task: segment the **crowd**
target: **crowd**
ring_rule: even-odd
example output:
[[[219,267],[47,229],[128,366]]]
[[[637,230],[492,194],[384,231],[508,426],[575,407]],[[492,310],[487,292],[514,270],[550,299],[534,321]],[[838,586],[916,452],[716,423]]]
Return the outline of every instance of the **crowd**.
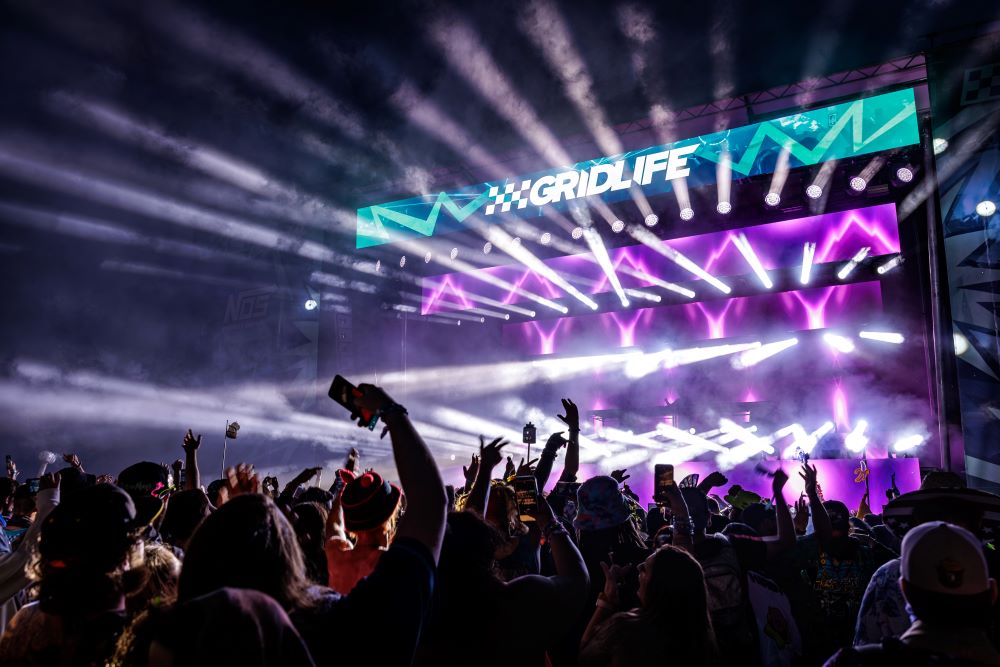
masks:
[[[329,490],[307,485],[320,469],[308,469],[282,487],[274,477],[259,479],[251,465],[241,464],[204,487],[198,465],[199,437],[188,431],[183,439],[184,461],[171,468],[148,462],[134,464],[113,478],[86,474],[78,457],[67,455],[64,469],[21,484],[13,461],[0,486],[0,665],[60,666],[95,665],[553,665],[1000,665],[994,537],[1000,498],[964,487],[961,478],[947,473],[929,474],[919,490],[892,498],[879,514],[854,511],[821,493],[813,466],[801,465],[805,494],[789,506],[784,471],[773,472],[770,499],[743,492],[719,473],[666,485],[657,507],[642,508],[623,471],[579,481],[579,413],[573,401],[563,400],[565,432],[551,435],[536,461],[504,464],[503,440],[484,441],[468,466],[462,488],[446,487],[430,452],[402,408],[376,386],[360,385],[357,407],[381,416],[391,440],[399,484],[363,468],[353,450]],[[561,457],[562,472],[553,484],[549,480]]]

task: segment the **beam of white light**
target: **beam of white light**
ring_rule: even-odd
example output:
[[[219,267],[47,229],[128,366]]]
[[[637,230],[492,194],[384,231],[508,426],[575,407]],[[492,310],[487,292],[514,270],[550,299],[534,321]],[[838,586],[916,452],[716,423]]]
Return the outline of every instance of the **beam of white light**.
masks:
[[[622,306],[627,307],[630,305],[627,297],[613,266],[604,243],[599,233],[591,227],[584,227],[584,238],[594,256],[597,260],[600,266],[608,278],[609,282],[617,295]]]
[[[736,439],[744,443],[756,446],[759,450],[768,453],[774,453],[774,448],[768,443],[766,439],[755,435],[754,432],[737,424],[731,420],[724,418],[719,421],[721,430],[727,433],[736,435]]]
[[[510,320],[510,314],[477,307],[468,307],[464,304],[441,300],[437,300],[434,305],[446,308],[450,310],[459,311],[466,313],[479,315],[496,319],[506,320]],[[440,314],[447,315],[452,314],[447,312]]]
[[[829,190],[829,186],[837,164],[837,160],[826,160],[821,166],[812,182],[807,189],[807,195],[815,202],[814,209],[822,208]]]
[[[634,277],[657,287],[668,290],[689,298],[693,298],[696,296],[695,292],[675,284],[662,280],[643,271],[622,265],[617,266],[617,272]],[[633,290],[626,289],[626,294],[640,298],[647,298],[631,293]],[[592,261],[596,262],[596,258],[588,257]]]
[[[605,427],[603,435],[605,439],[614,442],[641,447],[648,449],[663,450],[663,444],[653,439],[651,435],[656,433],[655,431],[650,434],[635,434],[631,432],[609,427]]]
[[[816,247],[816,243],[808,242],[804,244],[803,253],[803,261],[801,271],[800,281],[802,285],[806,285],[810,283],[811,273]]]
[[[536,311],[510,304],[506,304],[491,298],[474,293],[469,292],[463,289],[461,294],[468,300],[476,303],[480,303],[502,309],[529,317],[536,317]],[[432,291],[438,290],[443,287],[439,284],[430,283],[425,286]]]
[[[598,462],[598,466],[601,471],[608,473],[615,470],[632,468],[641,464],[649,459],[650,453],[646,450],[642,448],[632,448],[618,454],[602,459]]]
[[[737,248],[744,257],[764,287],[767,289],[773,288],[773,283],[750,244],[745,234],[741,232],[737,235],[732,237],[733,241]]]
[[[761,343],[757,341],[751,343],[731,344],[703,347],[697,347],[680,350],[669,350],[665,352],[664,368],[671,368],[694,363],[761,347]]]
[[[465,312],[437,311],[433,316],[448,319],[454,319],[473,322],[482,324],[485,323],[485,317],[481,315],[475,315]]]
[[[659,295],[644,291],[631,288],[627,288],[624,290],[626,295],[634,298],[649,301],[656,303],[660,303],[662,299]]]
[[[896,441],[893,445],[893,450],[897,452],[903,452],[911,450],[921,445],[926,439],[925,435],[917,434],[904,436],[896,440]]]
[[[862,331],[858,334],[860,338],[873,340],[893,344],[901,344],[905,341],[905,337],[901,333],[889,332]]]
[[[681,267],[710,284],[721,292],[727,294],[731,293],[731,288],[710,274],[685,256],[662,241],[652,232],[644,227],[637,225],[633,225],[628,228],[629,234],[638,241],[673,261]]]
[[[698,434],[692,434],[685,430],[664,423],[657,424],[657,431],[661,436],[677,442],[700,448],[705,451],[715,451],[720,452],[725,451],[725,448],[717,444]]]
[[[852,353],[856,347],[853,341],[849,338],[831,333],[825,333],[823,336],[823,340],[832,348],[838,352],[846,354]]]
[[[728,213],[731,209],[732,160],[731,155],[728,150],[724,150],[719,157],[719,161],[716,168],[717,172],[717,191],[718,201],[717,210],[722,214]]]
[[[885,164],[885,158],[877,154],[858,175],[864,180],[866,184],[870,184],[876,174]]]
[[[499,227],[493,227],[489,232],[490,240],[495,246],[500,248],[512,257],[556,285],[575,298],[593,310],[599,309],[597,303],[577,289],[555,271],[548,266],[520,244],[513,243],[513,238]]]
[[[865,246],[856,253],[848,263],[847,263],[838,271],[837,276],[839,280],[845,280],[850,275],[860,262],[864,260],[867,256],[871,249],[869,246]]]
[[[852,431],[845,436],[844,441],[845,447],[850,451],[855,453],[860,452],[865,448],[869,440],[864,434],[868,426],[867,420],[859,420]]]
[[[779,200],[789,172],[789,161],[791,149],[790,143],[782,146],[777,158],[775,167],[767,194],[777,195]]]
[[[835,426],[832,421],[827,421],[811,433],[807,434],[801,428],[794,430],[795,440],[786,448],[782,454],[782,459],[789,459],[794,457],[798,451],[808,454],[812,451],[821,439],[834,430]]]
[[[546,298],[524,289],[489,273],[481,270],[477,267],[461,259],[452,259],[446,255],[434,256],[433,261],[446,267],[455,272],[460,272],[469,278],[495,286],[518,294],[535,302],[564,314],[568,313],[568,308]],[[407,252],[419,256],[425,252],[423,245],[416,241],[399,239],[394,242]]]
[[[901,254],[898,254],[881,265],[877,267],[877,274],[882,275],[895,268],[904,262]]]
[[[732,367],[737,370],[742,370],[755,365],[766,359],[779,353],[797,344],[798,341],[797,337],[776,342],[765,344],[758,348],[745,351],[733,358],[732,363]]]

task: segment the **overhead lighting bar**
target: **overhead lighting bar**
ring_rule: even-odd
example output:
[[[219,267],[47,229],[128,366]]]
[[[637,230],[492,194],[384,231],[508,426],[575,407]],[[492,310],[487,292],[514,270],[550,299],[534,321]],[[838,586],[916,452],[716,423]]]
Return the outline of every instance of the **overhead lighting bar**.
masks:
[[[878,267],[877,268],[877,274],[882,275],[902,264],[904,260],[900,253]]]
[[[765,288],[770,290],[774,285],[770,278],[750,244],[745,234],[742,232],[733,237],[733,241],[737,248],[744,257]]]
[[[804,244],[803,253],[803,260],[800,279],[801,284],[808,285],[810,281],[813,263],[816,247],[816,243],[808,242]]]
[[[837,276],[839,280],[845,280],[853,271],[857,267],[859,263],[865,259],[871,250],[870,246],[865,246],[856,253],[848,263],[847,263],[838,271]]]
[[[710,284],[724,294],[728,294],[732,291],[730,287],[710,274],[685,256],[662,241],[654,234],[647,229],[637,225],[629,226],[629,232],[632,237],[664,256],[672,260],[681,267]]]
[[[883,342],[893,344],[902,344],[905,340],[904,336],[900,333],[890,332],[862,331],[857,335],[861,338]]]

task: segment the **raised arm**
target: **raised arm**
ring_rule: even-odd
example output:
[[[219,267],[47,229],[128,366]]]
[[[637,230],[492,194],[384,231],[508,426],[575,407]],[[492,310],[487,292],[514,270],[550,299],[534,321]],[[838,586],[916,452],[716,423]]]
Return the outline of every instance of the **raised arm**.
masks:
[[[694,532],[687,505],[682,493],[676,484],[670,484],[665,491],[672,515],[673,535],[672,544],[680,548],[691,551],[693,547],[693,540]]]
[[[395,462],[407,503],[406,511],[400,519],[396,538],[410,538],[424,544],[431,553],[435,563],[439,558],[445,525],[447,509],[447,496],[440,472],[428,448],[410,421],[406,410],[395,402],[381,389],[373,385],[363,384],[358,387],[361,393],[357,400],[358,404],[381,415],[390,435]]]
[[[811,466],[805,463],[799,473],[805,483],[805,491],[808,498],[810,511],[817,540],[821,546],[828,544],[832,538],[832,526],[826,509],[818,493],[817,470],[815,466]]]
[[[539,491],[543,490],[551,474],[552,468],[559,449],[567,444],[566,438],[563,438],[562,432],[557,432],[550,435],[540,456],[539,461],[534,473],[537,481]]]
[[[698,484],[697,488],[708,496],[713,488],[720,487],[728,483],[728,479],[725,475],[718,471],[714,471],[708,475]]]
[[[201,434],[195,436],[190,428],[184,436],[182,443],[182,447],[185,453],[185,463],[186,477],[184,489],[197,489],[201,487],[200,474],[197,457],[197,451],[201,443],[202,438]]]
[[[498,437],[488,444],[484,443],[484,438],[480,436],[480,447],[479,464],[474,481],[465,505],[465,509],[473,510],[484,516],[487,507],[493,470],[500,462],[502,458],[501,449],[509,443]]]
[[[13,596],[30,584],[26,568],[36,551],[36,545],[42,525],[47,517],[60,501],[60,477],[58,473],[44,475],[40,478],[39,489],[36,500],[37,512],[34,520],[24,535],[21,545],[11,553],[0,556],[0,605],[4,604]]]
[[[579,467],[579,434],[580,430],[579,413],[577,406],[569,399],[561,399],[566,415],[556,415],[568,426],[568,443],[563,472],[560,477],[560,481],[575,482]]]
[[[779,468],[775,472],[772,482],[773,499],[776,512],[777,536],[773,538],[763,538],[767,548],[767,557],[770,559],[795,545],[796,537],[794,525],[788,505],[785,500],[783,493],[783,489],[789,478],[785,472]]]

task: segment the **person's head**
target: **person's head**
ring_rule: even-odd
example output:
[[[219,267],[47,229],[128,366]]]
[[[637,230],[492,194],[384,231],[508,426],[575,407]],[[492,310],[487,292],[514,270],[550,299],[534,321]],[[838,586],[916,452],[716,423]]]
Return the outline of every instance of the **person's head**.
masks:
[[[773,507],[767,506],[762,503],[754,503],[747,506],[743,511],[741,517],[741,522],[751,527],[758,536],[764,537],[776,535],[777,531],[776,511]]]
[[[176,597],[177,584],[181,569],[181,563],[169,546],[152,542],[144,543],[142,565],[135,569],[127,571],[125,577],[128,590],[126,597],[126,610],[131,617],[152,606],[164,606],[172,603]]]
[[[332,508],[334,497],[330,491],[319,487],[306,487],[296,498],[296,503],[308,503],[313,502],[318,503],[324,507],[328,511]]]
[[[70,614],[113,609],[119,605],[124,591],[121,576],[134,545],[135,508],[131,499],[125,492],[113,485],[100,484],[78,492],[71,503],[59,504],[42,523],[34,574],[39,581],[39,602],[42,610],[57,614]]]
[[[0,514],[5,515],[9,515],[13,509],[14,495],[18,485],[16,481],[7,477],[0,477]]]
[[[829,517],[832,529],[832,536],[835,538],[845,538],[849,535],[851,514],[849,510],[843,502],[835,500],[828,500],[823,502],[823,505],[826,510]]]
[[[226,481],[221,479],[210,482],[206,489],[206,493],[213,507],[218,507],[223,504],[226,499],[223,494],[223,490],[226,486]]]
[[[328,512],[324,505],[316,502],[298,502],[293,509],[293,525],[300,545],[304,551],[322,550],[324,548],[326,532],[326,524]]]
[[[496,528],[503,535],[509,538],[522,536],[528,532],[528,527],[520,520],[516,500],[516,496],[512,487],[504,483],[496,483],[491,485],[491,489],[485,514],[485,520]]]
[[[997,582],[990,578],[981,542],[971,533],[960,527],[942,522],[932,522],[920,525],[908,531],[902,542],[900,569],[901,573],[900,584],[904,596],[918,619],[929,624],[951,627],[989,627],[990,609],[997,599]]]
[[[702,532],[706,530],[709,522],[709,512],[706,494],[698,489],[693,487],[681,488],[682,495],[687,506],[689,517],[695,532]]]
[[[163,503],[154,493],[166,488],[170,485],[171,475],[167,467],[161,464],[146,461],[134,464],[121,471],[117,478],[117,485],[129,494],[135,504],[137,513],[137,521],[143,525],[149,525],[159,514],[163,507]]]
[[[950,471],[933,470],[927,473],[921,481],[920,490],[942,489],[964,489],[967,485],[965,480],[962,476]]]
[[[395,526],[401,506],[402,494],[401,488],[385,480],[376,472],[370,471],[348,482],[343,491],[341,498],[345,528],[351,533],[358,535],[365,533],[375,533],[388,536],[390,540],[395,532]]]
[[[575,528],[581,533],[599,531],[619,527],[631,519],[631,510],[615,479],[609,476],[596,476],[585,481],[578,490],[577,495],[578,511],[573,523]]]
[[[231,499],[202,521],[189,540],[178,586],[178,599],[183,602],[223,587],[254,589],[270,595],[286,609],[308,606],[310,600],[303,556],[292,526],[272,500],[261,494],[245,494]]]
[[[36,510],[36,499],[35,495],[31,493],[30,487],[26,484],[20,484],[15,492],[13,499],[13,514],[21,516],[30,516],[34,514]]]
[[[495,554],[505,538],[496,528],[472,511],[449,511],[439,563],[438,572],[443,585],[461,586],[465,583],[473,584],[479,582],[495,580]]]
[[[214,510],[205,492],[200,489],[188,489],[173,494],[169,497],[166,510],[160,528],[161,535],[165,541],[182,549],[186,547],[188,541],[200,522]]]

